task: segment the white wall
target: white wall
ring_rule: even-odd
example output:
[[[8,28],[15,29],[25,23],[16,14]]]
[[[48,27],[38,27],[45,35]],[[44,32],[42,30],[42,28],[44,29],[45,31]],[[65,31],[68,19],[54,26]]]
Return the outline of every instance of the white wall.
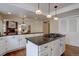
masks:
[[[67,17],[59,19],[58,21],[50,22],[51,24],[51,32],[57,32],[63,34],[67,35],[66,36],[66,44],[68,44],[79,47],[79,16],[70,16],[72,17]]]
[[[24,20],[24,24],[25,22],[26,26],[31,25],[31,32],[42,32],[42,24],[43,24],[42,20],[39,20],[35,19],[37,20],[34,19],[28,18]],[[9,21],[17,21],[19,25],[22,24],[23,20],[22,22],[22,19],[16,18],[14,19],[6,19]],[[2,24],[0,20],[0,32],[2,32]]]

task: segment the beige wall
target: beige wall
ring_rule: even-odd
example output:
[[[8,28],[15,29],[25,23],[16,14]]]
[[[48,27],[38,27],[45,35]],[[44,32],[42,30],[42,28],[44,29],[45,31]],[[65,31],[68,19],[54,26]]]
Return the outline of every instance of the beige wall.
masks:
[[[43,31],[42,28],[42,24],[43,24],[42,20],[39,20],[35,19],[37,20],[30,18],[26,18],[24,21],[26,25],[26,26],[31,25],[31,32],[42,32]],[[22,24],[23,21],[21,20],[23,19],[17,18],[13,19],[6,19],[9,21],[17,21],[19,25]],[[0,32],[2,32],[2,23],[0,19]]]
[[[59,21],[53,20],[54,19],[50,20],[50,33],[58,33],[59,30],[58,29]]]

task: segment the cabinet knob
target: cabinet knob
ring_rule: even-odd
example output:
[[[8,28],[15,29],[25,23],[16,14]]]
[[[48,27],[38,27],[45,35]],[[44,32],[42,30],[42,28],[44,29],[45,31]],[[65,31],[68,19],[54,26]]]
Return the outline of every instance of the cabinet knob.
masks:
[[[53,50],[51,47],[51,52]]]
[[[60,43],[60,46],[62,46],[62,43]]]
[[[47,56],[48,56],[48,54],[44,55]]]
[[[26,40],[26,43],[28,43],[28,40]]]
[[[49,47],[47,46],[43,47],[45,48]]]

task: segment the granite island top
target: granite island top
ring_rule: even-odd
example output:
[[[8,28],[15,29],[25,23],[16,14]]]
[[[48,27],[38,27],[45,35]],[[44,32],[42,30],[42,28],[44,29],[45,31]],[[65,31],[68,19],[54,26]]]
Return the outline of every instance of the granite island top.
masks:
[[[57,36],[57,34],[53,34],[53,36],[51,33],[50,35],[42,36],[33,37],[27,38],[26,39],[39,46],[40,45],[53,41],[58,39],[62,37],[65,37],[65,35],[58,34]]]

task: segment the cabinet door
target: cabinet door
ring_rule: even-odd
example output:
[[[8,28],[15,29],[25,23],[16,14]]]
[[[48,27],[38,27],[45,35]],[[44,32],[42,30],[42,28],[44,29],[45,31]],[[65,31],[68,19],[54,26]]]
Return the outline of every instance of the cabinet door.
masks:
[[[62,19],[64,20],[60,20],[59,23],[59,32],[65,34],[68,32],[68,25],[69,27],[68,23],[69,23],[67,19]]]
[[[60,54],[60,52],[59,47],[60,49],[59,42],[60,42],[58,38],[57,40],[53,41],[51,45],[52,47],[52,56],[59,56]]]
[[[0,55],[3,55],[6,51],[6,43],[5,38],[0,37]]]
[[[70,19],[69,22],[69,32],[77,32],[77,20],[73,18],[74,19]]]
[[[41,52],[50,48],[51,48],[51,43],[50,42],[39,46],[39,52]]]
[[[60,38],[60,56],[63,52],[64,54],[65,46],[65,41],[64,37],[62,38]]]
[[[25,48],[26,46],[26,40],[24,36],[20,36],[19,41],[20,39],[20,48]]]
[[[51,56],[52,53],[50,48],[47,49],[41,52],[39,52],[39,56]]]
[[[15,37],[9,37],[8,35],[7,40],[7,49],[8,51],[18,49],[19,47],[19,41],[18,37],[13,36]]]

